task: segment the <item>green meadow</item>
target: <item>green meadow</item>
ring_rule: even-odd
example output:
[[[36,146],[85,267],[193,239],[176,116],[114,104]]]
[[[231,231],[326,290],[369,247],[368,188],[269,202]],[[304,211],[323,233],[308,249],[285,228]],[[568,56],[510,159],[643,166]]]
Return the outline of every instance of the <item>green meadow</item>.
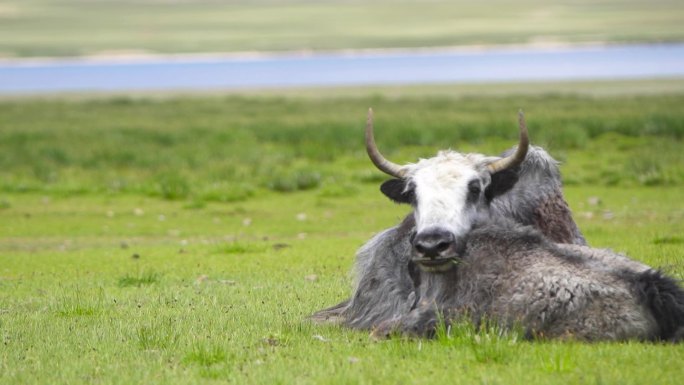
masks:
[[[597,42],[624,43],[644,42],[649,43],[675,42],[684,40],[684,31],[681,27],[684,14],[684,3],[676,0],[611,0],[603,1],[577,0],[569,2],[487,0],[477,2],[462,0],[410,0],[406,1],[374,0],[361,1],[343,0],[310,1],[306,0],[262,0],[240,1],[192,0],[5,0],[0,3],[0,57],[71,56],[152,53],[242,52],[247,51],[296,51],[383,48],[399,48],[494,44],[544,44]]]
[[[377,189],[384,177],[367,161],[363,146],[363,128],[368,107],[375,108],[377,141],[384,154],[398,162],[414,161],[446,148],[497,154],[516,142],[518,108],[525,110],[532,141],[547,148],[562,164],[566,194],[578,223],[592,245],[624,252],[684,279],[684,152],[684,91],[650,93],[651,85],[590,84],[606,92],[551,92],[530,86],[487,86],[475,93],[457,87],[293,92],[238,95],[119,96],[0,99],[0,384],[255,383],[384,383],[677,384],[682,380],[683,345],[633,342],[615,343],[524,341],[516,333],[459,325],[435,340],[392,339],[375,342],[364,332],[310,324],[305,317],[348,296],[355,250],[373,234],[398,222],[409,209],[389,202]]]

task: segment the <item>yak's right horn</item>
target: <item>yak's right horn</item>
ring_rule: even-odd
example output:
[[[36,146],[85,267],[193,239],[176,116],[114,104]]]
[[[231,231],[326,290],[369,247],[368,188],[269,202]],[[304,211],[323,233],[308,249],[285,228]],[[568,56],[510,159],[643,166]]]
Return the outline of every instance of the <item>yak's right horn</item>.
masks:
[[[402,179],[406,173],[406,168],[396,164],[386,159],[379,151],[374,140],[373,129],[373,113],[372,109],[369,109],[368,114],[365,133],[365,142],[368,155],[373,163],[378,169],[391,176]]]

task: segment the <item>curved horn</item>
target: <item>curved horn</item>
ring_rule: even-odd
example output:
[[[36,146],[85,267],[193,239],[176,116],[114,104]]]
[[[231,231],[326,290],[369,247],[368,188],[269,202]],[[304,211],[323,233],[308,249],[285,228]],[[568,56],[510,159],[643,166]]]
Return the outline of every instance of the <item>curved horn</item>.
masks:
[[[528,132],[524,117],[523,111],[519,110],[519,128],[520,126],[519,143],[515,153],[505,158],[493,162],[488,165],[488,168],[491,173],[495,173],[501,171],[518,166],[523,162],[527,154],[529,146],[529,141]]]
[[[365,132],[365,139],[366,149],[369,156],[374,165],[381,171],[389,175],[400,179],[404,177],[406,173],[406,169],[405,168],[386,159],[378,150],[374,139],[373,130],[373,111],[369,108]]]

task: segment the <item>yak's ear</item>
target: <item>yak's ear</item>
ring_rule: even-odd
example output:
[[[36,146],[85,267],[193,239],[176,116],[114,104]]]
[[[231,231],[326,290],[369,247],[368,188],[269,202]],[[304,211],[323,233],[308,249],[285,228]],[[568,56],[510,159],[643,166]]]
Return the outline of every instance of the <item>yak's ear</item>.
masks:
[[[390,179],[382,184],[380,188],[381,192],[393,201],[397,203],[405,203],[409,204],[413,203],[414,199],[414,193],[412,189],[407,189],[405,180],[400,179]]]
[[[485,191],[485,197],[489,202],[494,198],[507,192],[517,183],[518,179],[518,172],[517,168],[515,169],[511,169],[505,170],[495,173],[491,175],[491,183],[487,187]]]

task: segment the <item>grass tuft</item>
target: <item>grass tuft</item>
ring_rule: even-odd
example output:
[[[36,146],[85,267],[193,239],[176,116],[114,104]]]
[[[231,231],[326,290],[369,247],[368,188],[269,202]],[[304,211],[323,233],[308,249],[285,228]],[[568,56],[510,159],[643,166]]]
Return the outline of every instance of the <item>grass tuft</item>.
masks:
[[[64,295],[58,305],[57,304],[56,312],[59,316],[66,317],[85,317],[101,315],[104,310],[103,299],[103,292],[101,288],[95,296],[90,293],[85,293],[79,288],[70,289],[68,295]]]
[[[313,189],[319,186],[321,181],[321,176],[318,172],[310,170],[297,170],[292,172],[277,175],[267,184],[270,190],[281,192],[288,192],[301,191]]]
[[[541,359],[541,366],[543,371],[556,374],[571,372],[576,369],[577,365],[574,349],[570,348],[572,343],[568,343],[562,348],[557,348]]]
[[[167,200],[174,200],[185,199],[190,195],[191,191],[190,183],[184,177],[179,174],[173,173],[167,173],[158,177],[156,194]]]
[[[215,183],[205,186],[197,192],[197,199],[203,201],[224,202],[237,202],[246,200],[254,195],[255,191],[255,188],[252,184],[244,182],[223,182],[219,183]]]
[[[653,240],[653,244],[658,245],[675,245],[684,244],[684,237],[680,236],[676,236],[672,235],[674,236],[664,236],[658,237]]]
[[[514,358],[522,340],[521,330],[517,328],[510,329],[504,328],[493,322],[482,321],[478,327],[467,320],[463,320],[446,325],[442,322],[437,326],[436,336],[437,340],[440,345],[452,347],[457,347],[468,346],[474,360],[480,363],[505,363]]]
[[[193,364],[208,367],[224,362],[225,362],[228,356],[226,350],[222,347],[216,344],[196,343],[192,345],[191,351],[187,353],[183,359],[183,362],[187,364]]]
[[[222,244],[217,248],[217,252],[223,254],[247,254],[263,252],[267,250],[266,246],[261,244],[249,243],[235,241]]]
[[[128,274],[125,275],[118,280],[118,286],[123,288],[126,287],[139,287],[147,285],[151,285],[159,282],[162,274],[152,271],[148,271],[146,272],[142,272],[136,275]]]
[[[162,323],[139,327],[136,334],[140,348],[143,350],[155,350],[168,349],[177,346],[179,338],[179,334],[174,331],[174,326],[171,319],[166,323]]]

